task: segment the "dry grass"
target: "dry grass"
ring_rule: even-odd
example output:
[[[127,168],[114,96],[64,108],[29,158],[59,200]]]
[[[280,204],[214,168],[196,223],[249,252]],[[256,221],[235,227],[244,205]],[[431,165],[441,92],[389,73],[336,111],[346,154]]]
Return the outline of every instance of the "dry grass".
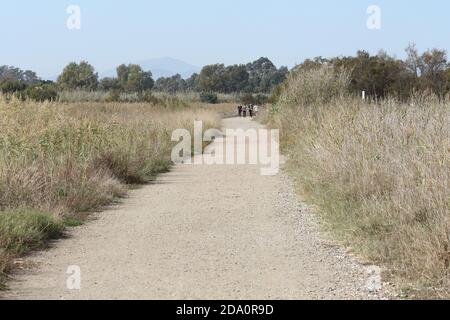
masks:
[[[30,241],[18,242],[14,234],[26,235],[31,230],[41,230],[43,237],[45,229],[37,227],[33,229],[33,221],[41,222],[43,218],[25,220],[36,216],[33,212],[46,212],[50,226],[66,220],[75,225],[72,214],[94,210],[109,203],[126,192],[127,184],[144,183],[154,178],[156,174],[168,170],[171,165],[170,155],[174,144],[170,141],[173,130],[179,128],[192,129],[194,119],[203,120],[205,129],[219,126],[217,113],[198,106],[186,109],[166,105],[162,107],[148,104],[100,103],[75,103],[71,104],[22,102],[17,100],[0,97],[0,202],[0,229],[3,233],[0,237],[0,274],[6,269],[14,256],[34,247],[42,238],[30,236]],[[11,250],[10,243],[15,243],[23,249]]]
[[[404,290],[417,297],[449,297],[450,290],[450,101],[441,102],[431,97],[417,99],[409,105],[402,105],[392,100],[378,104],[365,102],[344,94],[348,82],[345,74],[336,75],[332,69],[321,70],[292,75],[277,105],[269,117],[271,125],[281,129],[284,152],[290,156],[289,170],[296,178],[303,194],[320,207],[328,226],[338,237],[354,247],[358,252],[374,261],[388,266],[392,271],[391,275]],[[334,93],[330,95],[330,86]]]
[[[92,91],[76,90],[74,91],[62,91],[58,93],[58,101],[65,103],[94,102],[108,102],[110,99],[111,93],[106,91]],[[181,92],[173,94],[151,91],[155,98],[164,100],[170,98],[174,98],[191,104],[200,102],[201,101],[199,92]],[[142,97],[137,93],[119,93],[119,101],[126,102],[138,102],[142,101]],[[231,103],[234,104],[239,100],[239,94],[224,94],[218,93],[218,100],[223,104]]]

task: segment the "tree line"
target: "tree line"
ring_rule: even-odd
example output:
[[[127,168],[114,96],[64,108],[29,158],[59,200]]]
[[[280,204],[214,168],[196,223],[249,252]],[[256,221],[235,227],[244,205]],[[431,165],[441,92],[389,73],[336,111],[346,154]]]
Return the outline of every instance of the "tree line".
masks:
[[[22,92],[27,96],[40,100],[55,98],[59,90],[75,90],[121,92],[146,92],[151,90],[174,94],[180,92],[200,92],[206,101],[214,101],[218,98],[211,96],[216,93],[240,93],[243,97],[258,93],[264,95],[273,92],[275,97],[290,71],[285,67],[278,68],[266,57],[247,64],[233,65],[215,64],[204,66],[200,73],[196,73],[184,80],[179,74],[154,80],[150,71],[143,70],[141,66],[135,64],[121,65],[116,68],[116,76],[100,79],[93,66],[86,61],[68,63],[55,83],[40,80],[34,72],[7,66],[0,66],[0,91],[7,93]],[[450,92],[450,66],[445,50],[433,49],[420,53],[413,43],[406,48],[406,58],[402,60],[390,55],[382,50],[374,56],[365,51],[358,51],[355,56],[344,56],[329,58],[317,57],[313,59],[307,59],[301,64],[293,68],[290,72],[297,72],[324,65],[347,69],[351,74],[351,89],[358,94],[363,91],[374,99],[382,99],[388,96],[393,96],[406,101],[414,91],[429,91],[442,98]]]
[[[368,96],[374,99],[382,99],[389,96],[397,98],[402,101],[409,99],[414,92],[430,92],[443,99],[450,91],[450,65],[448,61],[446,50],[436,49],[430,49],[420,54],[414,43],[410,44],[406,49],[406,58],[402,60],[390,55],[384,51],[380,51],[375,55],[371,55],[365,51],[358,51],[356,56],[352,56],[336,57],[328,59],[317,57],[313,59],[307,59],[301,64],[295,67],[293,71],[299,71],[306,70],[324,65],[328,65],[337,68],[345,68],[351,75],[350,89],[359,94],[364,90]]]
[[[236,65],[226,66],[222,64],[206,65],[199,74],[195,73],[189,79],[184,79],[178,74],[171,77],[163,77],[154,82],[151,71],[144,71],[138,64],[119,65],[116,70],[117,76],[100,79],[94,67],[86,61],[78,63],[72,62],[67,65],[57,79],[56,83],[61,90],[85,90],[90,91],[101,90],[105,91],[116,90],[127,92],[138,92],[152,89],[169,93],[175,93],[185,91],[227,93],[269,93],[273,88],[284,80],[288,72],[288,67],[277,68],[268,58],[261,58],[253,62],[243,65]],[[33,71],[23,71],[17,68],[3,66],[0,70],[0,79],[14,80],[26,84],[38,83],[40,80]]]
[[[218,64],[208,65],[204,67],[199,74],[196,73],[186,80],[182,79],[180,75],[176,75],[172,77],[161,78],[156,81],[155,88],[160,91],[175,93],[181,91],[208,92],[223,93],[269,93],[278,85],[284,81],[289,71],[287,67],[278,68],[267,58],[263,57],[255,61],[247,64],[225,66],[224,64]]]

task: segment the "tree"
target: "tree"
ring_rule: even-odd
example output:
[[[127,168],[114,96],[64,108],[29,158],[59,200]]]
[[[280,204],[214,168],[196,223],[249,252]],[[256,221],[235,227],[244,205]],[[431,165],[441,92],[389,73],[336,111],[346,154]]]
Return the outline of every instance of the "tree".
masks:
[[[450,63],[447,67],[445,74],[446,90],[447,94],[448,93],[450,92]]]
[[[194,73],[185,81],[186,85],[186,90],[189,91],[199,91],[199,82],[198,84],[199,75],[198,73]]]
[[[107,77],[102,79],[101,79],[99,83],[99,89],[102,90],[106,91],[119,90],[120,88],[120,84],[117,78],[113,78]]]
[[[195,80],[197,84],[197,90],[210,92],[231,93],[245,92],[248,93],[268,93],[275,87],[284,81],[288,72],[287,66],[277,69],[273,63],[268,58],[261,58],[254,62],[244,65],[233,65],[225,67],[223,64],[208,65],[203,68],[200,75],[196,76]]]
[[[267,93],[271,91],[276,86],[283,82],[289,70],[285,67],[278,69],[276,67],[268,58],[262,57],[257,60],[251,63],[247,64],[246,68],[249,75],[248,85],[247,92],[260,92]]]
[[[155,90],[169,93],[174,94],[178,92],[185,91],[187,87],[186,82],[181,76],[181,75],[178,74],[171,77],[162,77],[157,80],[155,84]]]
[[[414,75],[416,79],[420,76],[423,71],[423,65],[422,60],[414,43],[410,43],[406,49],[405,48],[406,55],[407,53],[407,58],[405,61],[405,63],[407,67]]]
[[[394,95],[402,99],[407,99],[414,86],[414,79],[413,72],[407,67],[407,63],[390,56],[384,51],[381,51],[376,55],[371,56],[367,51],[358,51],[355,57],[341,57],[330,59],[325,63],[337,69],[347,69],[351,74],[350,90],[359,95],[363,91],[374,98],[383,98],[389,95]]]
[[[224,64],[215,64],[213,65],[208,65],[203,68],[200,73],[198,77],[198,83],[200,91],[213,92],[226,92],[226,80],[225,76],[226,72]]]
[[[28,85],[38,83],[40,80],[38,76],[37,76],[35,72],[28,70],[24,71],[18,68],[7,66],[0,66],[0,80],[4,79],[8,79],[15,80],[22,82]]]
[[[293,69],[300,72],[325,65],[338,69],[345,68],[351,75],[350,90],[358,94],[358,95],[363,91],[374,98],[384,98],[388,96],[394,96],[404,101],[408,99],[413,91],[418,90],[428,90],[438,95],[442,98],[450,89],[449,75],[446,50],[432,49],[420,54],[414,44],[410,44],[406,49],[407,57],[404,61],[400,60],[388,55],[385,51],[381,51],[376,55],[371,55],[365,51],[358,51],[356,56],[340,57],[329,59],[324,59],[319,57],[312,60],[308,59],[300,65]]]
[[[152,73],[143,71],[140,65],[132,64],[127,65],[123,64],[117,67],[117,77],[120,87],[123,91],[130,92],[139,92],[152,89],[154,85],[154,81],[152,78]]]
[[[423,68],[422,75],[423,83],[427,89],[430,89],[441,97],[445,95],[447,85],[446,80],[447,54],[445,50],[432,49],[427,51],[422,55],[421,60],[423,64]]]
[[[225,79],[225,87],[221,89],[226,93],[234,93],[243,91],[247,90],[249,78],[249,73],[248,73],[245,65],[233,65],[226,67],[224,75]]]
[[[68,64],[64,69],[62,73],[58,78],[58,84],[62,89],[71,90],[75,90],[80,89],[87,90],[91,91],[97,89],[98,83],[98,75],[95,71],[94,67],[88,63],[83,61],[78,64],[74,62]]]
[[[27,71],[23,72],[23,77],[22,81],[29,85],[36,84],[41,81],[40,80],[35,72],[29,70],[25,70]]]

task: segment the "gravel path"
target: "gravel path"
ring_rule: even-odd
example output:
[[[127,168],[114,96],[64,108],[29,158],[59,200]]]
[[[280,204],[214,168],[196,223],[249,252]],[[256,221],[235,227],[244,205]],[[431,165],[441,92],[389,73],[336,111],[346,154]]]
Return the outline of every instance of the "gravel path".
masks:
[[[71,230],[69,238],[56,242],[50,250],[37,253],[26,259],[33,267],[15,275],[5,298],[14,299],[372,299],[381,298],[381,294],[369,290],[375,275],[370,273],[371,269],[361,265],[341,248],[331,243],[320,234],[316,215],[295,197],[290,179],[281,173],[276,176],[261,176],[258,166],[232,166],[178,165],[169,173],[162,175],[155,183],[130,192],[130,196],[121,205],[93,215],[94,219],[85,225]],[[81,273],[81,290],[68,290],[66,283],[68,266],[79,266]],[[248,119],[224,119],[224,128],[255,128],[260,126]]]

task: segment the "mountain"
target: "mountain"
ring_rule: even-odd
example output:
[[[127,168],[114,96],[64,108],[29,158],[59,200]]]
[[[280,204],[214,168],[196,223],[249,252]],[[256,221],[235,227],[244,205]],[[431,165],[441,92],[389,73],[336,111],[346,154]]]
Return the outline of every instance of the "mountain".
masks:
[[[185,79],[190,77],[194,73],[198,73],[201,69],[201,68],[187,63],[183,61],[168,57],[158,58],[137,62],[135,63],[140,65],[145,71],[151,71],[155,80],[161,77],[167,77],[179,74]],[[100,73],[100,78],[107,77],[115,77],[116,73],[115,69]]]

